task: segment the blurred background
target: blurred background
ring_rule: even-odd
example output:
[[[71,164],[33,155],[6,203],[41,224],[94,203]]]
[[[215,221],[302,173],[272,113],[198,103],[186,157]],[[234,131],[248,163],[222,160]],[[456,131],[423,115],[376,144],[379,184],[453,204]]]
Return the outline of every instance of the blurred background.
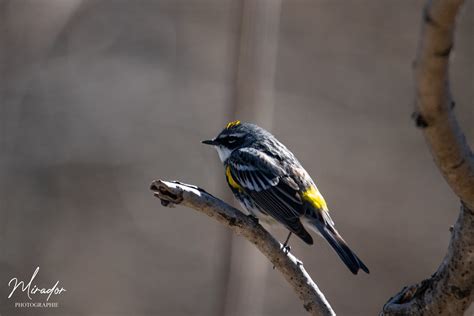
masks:
[[[148,189],[153,178],[176,179],[200,186],[227,201],[234,202],[225,184],[223,169],[215,151],[199,142],[214,136],[233,118],[257,123],[270,130],[292,150],[318,184],[327,201],[339,231],[371,270],[371,274],[352,275],[323,240],[310,247],[293,237],[290,245],[339,315],[376,315],[384,303],[404,286],[430,276],[441,262],[450,239],[449,228],[457,217],[459,204],[435,167],[422,136],[410,119],[414,102],[411,66],[417,46],[423,1],[229,0],[2,0],[0,6],[0,315],[306,315],[301,303],[280,274],[252,246],[203,214],[181,207],[163,208]],[[456,112],[471,143],[474,138],[474,3],[468,0],[459,22],[451,72]],[[9,299],[8,281],[15,276],[28,281],[37,266],[41,267],[35,282],[44,288],[59,280],[67,293],[50,298],[61,306],[47,309],[14,308],[14,301],[29,301],[22,292]],[[270,230],[281,241],[287,236],[284,228]]]

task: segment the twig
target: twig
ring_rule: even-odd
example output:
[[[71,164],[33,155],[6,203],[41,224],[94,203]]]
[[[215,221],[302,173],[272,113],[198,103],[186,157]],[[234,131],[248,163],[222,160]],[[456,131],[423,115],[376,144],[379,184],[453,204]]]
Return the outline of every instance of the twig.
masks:
[[[447,254],[435,274],[417,285],[406,287],[385,304],[381,315],[462,315],[472,302],[474,297],[474,162],[471,150],[453,112],[454,103],[449,88],[449,57],[452,50],[456,17],[464,0],[435,0],[428,2],[424,12],[420,46],[415,64],[416,98],[416,109],[413,115],[417,126],[422,129],[436,164],[453,191],[461,200],[461,208],[459,217],[453,229],[450,243]]]
[[[283,275],[287,281],[293,288],[303,303],[304,308],[311,314],[321,316],[336,315],[322,293],[306,271],[303,266],[302,262],[292,255],[282,250],[282,245],[257,222],[254,218],[247,216],[243,213],[201,189],[195,186],[174,181],[154,180],[150,187],[156,197],[160,199],[162,204],[166,206],[172,206],[178,204],[189,207],[205,214],[230,228],[235,233],[243,236],[257,247]]]

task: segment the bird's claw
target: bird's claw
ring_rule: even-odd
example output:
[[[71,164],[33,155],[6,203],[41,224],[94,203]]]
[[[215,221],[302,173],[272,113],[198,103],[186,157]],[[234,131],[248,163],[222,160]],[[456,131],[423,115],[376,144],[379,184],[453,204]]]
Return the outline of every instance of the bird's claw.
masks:
[[[254,223],[259,224],[259,219],[251,214],[247,215],[247,217],[251,219]]]
[[[283,245],[282,244],[281,249],[285,255],[288,255],[290,253],[291,249],[292,248],[288,245]],[[273,270],[275,269],[275,265],[273,265]]]

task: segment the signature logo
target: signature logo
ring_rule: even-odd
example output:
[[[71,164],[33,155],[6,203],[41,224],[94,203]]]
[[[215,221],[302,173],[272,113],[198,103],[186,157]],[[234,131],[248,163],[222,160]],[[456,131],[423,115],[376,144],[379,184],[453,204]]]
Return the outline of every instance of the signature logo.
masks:
[[[22,292],[26,292],[27,297],[31,300],[33,300],[33,296],[41,295],[46,296],[46,301],[48,301],[52,295],[60,295],[67,291],[66,289],[59,285],[59,281],[56,281],[56,283],[50,287],[41,287],[34,283],[34,281],[38,273],[40,268],[37,267],[27,284],[26,281],[21,281],[15,277],[11,279],[8,283],[8,287],[12,289],[8,297],[10,299],[17,290]]]

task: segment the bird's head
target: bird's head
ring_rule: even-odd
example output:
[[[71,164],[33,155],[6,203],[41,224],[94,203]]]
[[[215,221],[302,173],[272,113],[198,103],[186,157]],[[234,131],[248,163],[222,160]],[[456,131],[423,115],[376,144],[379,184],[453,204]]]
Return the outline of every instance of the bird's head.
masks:
[[[234,121],[227,124],[225,128],[213,139],[201,141],[205,144],[210,145],[215,147],[219,155],[219,157],[222,162],[226,161],[233,151],[237,149],[249,146],[258,139],[261,129],[257,126],[253,124],[247,123],[243,123],[239,121]]]

